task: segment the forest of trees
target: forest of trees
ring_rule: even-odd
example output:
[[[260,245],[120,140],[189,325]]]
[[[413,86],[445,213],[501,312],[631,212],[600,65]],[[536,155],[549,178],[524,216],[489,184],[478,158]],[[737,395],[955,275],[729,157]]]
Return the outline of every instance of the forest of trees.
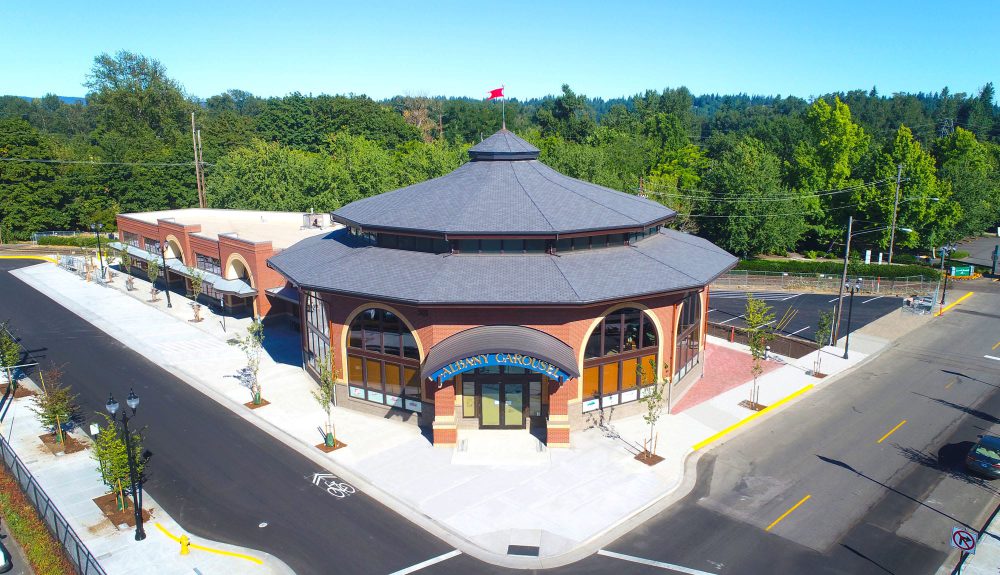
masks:
[[[875,89],[824,95],[809,101],[793,96],[694,95],[682,87],[609,100],[586,98],[563,85],[561,95],[506,103],[507,127],[542,149],[541,160],[565,174],[630,193],[642,193],[677,210],[679,227],[704,236],[741,256],[809,249],[827,252],[843,235],[848,215],[879,226],[891,221],[898,166],[902,166],[898,227],[914,230],[897,234],[896,245],[914,251],[980,232],[1000,223],[1000,119],[992,84],[986,83],[978,93],[878,94]],[[457,98],[395,97],[381,103],[364,96],[292,95],[263,99],[237,89],[203,99],[185,92],[158,61],[137,54],[122,52],[97,56],[86,78],[86,103],[68,104],[54,94],[32,100],[14,96],[0,97],[0,228],[4,241],[28,238],[33,231],[85,229],[95,220],[113,228],[115,213],[197,206],[191,134],[191,112],[202,132],[209,207],[302,211],[335,209],[349,202],[447,173],[465,161],[468,146],[500,128],[500,110],[497,102]],[[863,237],[871,246],[888,246],[887,232]]]

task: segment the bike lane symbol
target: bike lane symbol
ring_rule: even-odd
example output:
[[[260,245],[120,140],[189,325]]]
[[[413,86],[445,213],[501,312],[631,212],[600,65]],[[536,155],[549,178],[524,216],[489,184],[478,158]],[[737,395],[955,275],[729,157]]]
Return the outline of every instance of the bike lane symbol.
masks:
[[[338,476],[328,473],[314,473],[312,479],[313,484],[324,489],[330,494],[338,498],[344,498],[356,492],[356,489],[351,485],[343,481],[338,480]]]

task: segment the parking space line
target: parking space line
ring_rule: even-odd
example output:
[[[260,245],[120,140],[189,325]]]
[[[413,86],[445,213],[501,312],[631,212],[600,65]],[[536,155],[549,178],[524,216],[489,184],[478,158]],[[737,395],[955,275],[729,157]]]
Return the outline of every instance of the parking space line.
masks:
[[[807,329],[812,326],[806,326],[802,328],[791,333],[790,335],[795,335]]]
[[[908,421],[904,419],[884,435],[877,441],[877,444],[881,444],[884,440],[890,436]]]
[[[663,562],[608,551],[601,549],[596,554],[612,558],[631,562],[673,571],[690,575],[716,575],[712,573]]]
[[[984,358],[1000,361],[1000,357],[990,356],[992,355],[984,355]]]
[[[394,572],[389,575],[408,575],[424,568],[449,559],[461,554],[461,551],[456,549],[450,552],[427,560],[395,572]]]
[[[728,323],[728,322],[745,317],[744,315],[740,315],[735,317],[734,317],[724,321],[720,322],[722,324]]]
[[[780,300],[781,301],[786,301],[795,298],[802,294],[799,294],[797,293],[790,296]]]
[[[770,524],[766,527],[765,531],[769,531],[775,526],[808,500],[812,497],[808,494],[799,501],[799,502],[794,505]]]
[[[886,296],[878,296],[873,298],[860,302],[861,304],[865,304],[876,300]]]
[[[836,298],[832,298],[834,299],[828,300],[827,304],[828,303],[831,303],[839,300],[840,298],[838,297]]]

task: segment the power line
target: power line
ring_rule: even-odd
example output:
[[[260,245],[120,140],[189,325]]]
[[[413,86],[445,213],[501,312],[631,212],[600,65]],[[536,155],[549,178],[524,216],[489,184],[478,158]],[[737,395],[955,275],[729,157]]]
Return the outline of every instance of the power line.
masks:
[[[755,202],[766,202],[789,201],[828,196],[845,193],[876,186],[894,180],[894,178],[864,183],[849,187],[812,192],[807,194],[780,196],[751,200]],[[686,194],[681,194],[651,190],[641,190],[648,194],[680,198],[685,198],[699,201],[722,202],[727,202],[731,203],[748,201],[742,198],[708,198]],[[714,195],[714,192],[703,190],[671,188],[680,191]],[[907,181],[906,177],[900,181]]]
[[[689,214],[678,213],[679,216],[702,218],[763,218],[775,216],[809,216],[816,215],[816,211],[810,212],[791,212],[781,213],[745,214],[725,215]],[[820,210],[823,213],[866,205],[872,202],[859,202],[859,203],[833,207]],[[919,200],[922,198],[912,198],[908,199],[900,200],[901,204],[906,202]]]
[[[61,164],[96,165],[112,165],[135,166],[166,167],[175,167],[179,166],[188,167],[192,167],[195,162],[186,162],[170,163],[164,162],[160,163],[156,162],[111,162],[101,161],[67,160],[37,159],[27,158],[0,158],[0,161]],[[207,166],[214,166],[214,164],[204,162],[200,165]]]

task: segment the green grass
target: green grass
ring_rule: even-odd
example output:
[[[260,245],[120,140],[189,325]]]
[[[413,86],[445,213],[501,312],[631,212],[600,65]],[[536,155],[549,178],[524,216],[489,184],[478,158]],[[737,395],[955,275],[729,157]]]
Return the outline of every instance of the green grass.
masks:
[[[8,531],[20,544],[25,553],[30,564],[36,575],[69,575],[74,573],[74,569],[66,556],[62,547],[39,517],[35,509],[20,488],[5,466],[0,465],[0,511],[6,522]]]

